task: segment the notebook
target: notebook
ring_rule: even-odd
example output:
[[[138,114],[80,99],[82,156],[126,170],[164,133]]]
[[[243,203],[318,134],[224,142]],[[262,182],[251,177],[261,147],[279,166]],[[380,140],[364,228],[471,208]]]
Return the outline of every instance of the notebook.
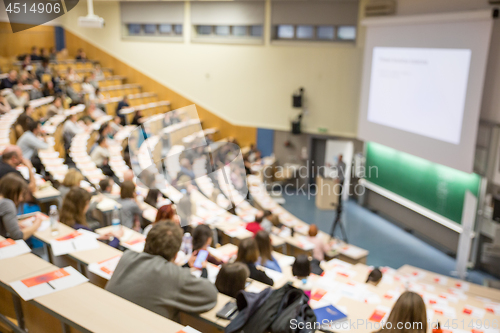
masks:
[[[327,325],[330,323],[344,320],[348,317],[345,314],[332,305],[327,306],[315,309],[314,308],[314,312],[317,318],[317,322],[318,322],[322,325]]]

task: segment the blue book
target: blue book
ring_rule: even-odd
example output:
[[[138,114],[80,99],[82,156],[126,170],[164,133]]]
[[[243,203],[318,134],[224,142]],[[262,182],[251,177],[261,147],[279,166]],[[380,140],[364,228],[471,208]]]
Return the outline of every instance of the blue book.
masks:
[[[315,309],[314,308],[314,312],[317,318],[317,322],[318,322],[323,325],[324,324],[329,325],[327,324],[331,323],[344,320],[348,317],[344,313],[339,310],[332,305],[327,306]]]

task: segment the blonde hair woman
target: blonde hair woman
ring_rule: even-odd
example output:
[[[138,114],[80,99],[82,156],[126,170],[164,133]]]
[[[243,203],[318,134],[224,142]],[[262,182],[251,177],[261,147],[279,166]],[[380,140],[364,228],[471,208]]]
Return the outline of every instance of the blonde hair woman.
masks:
[[[84,180],[84,176],[81,173],[81,172],[74,168],[70,168],[72,169],[69,169],[64,179],[58,189],[61,193],[60,206],[62,203],[62,201],[66,195],[70,190],[73,187],[79,187],[82,180]]]

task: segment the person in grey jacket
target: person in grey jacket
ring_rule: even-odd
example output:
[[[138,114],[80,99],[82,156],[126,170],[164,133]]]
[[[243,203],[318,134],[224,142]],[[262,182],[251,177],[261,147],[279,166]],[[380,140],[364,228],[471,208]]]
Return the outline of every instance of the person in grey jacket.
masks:
[[[217,289],[208,279],[196,277],[190,273],[190,268],[179,267],[174,262],[181,245],[183,235],[182,230],[178,225],[168,222],[159,222],[152,228],[147,237],[144,252],[125,251],[106,287],[108,291],[167,318],[179,321],[179,310],[191,313],[200,313],[208,311],[216,305],[218,293]],[[189,261],[189,266],[193,266],[195,257],[192,256]]]

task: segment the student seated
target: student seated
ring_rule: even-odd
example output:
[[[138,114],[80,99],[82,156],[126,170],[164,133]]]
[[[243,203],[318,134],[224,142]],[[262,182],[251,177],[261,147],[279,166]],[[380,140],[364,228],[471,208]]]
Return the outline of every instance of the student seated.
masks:
[[[246,227],[247,230],[252,232],[254,235],[258,233],[259,231],[264,230],[261,225],[261,221],[262,222],[264,217],[264,213],[261,211],[260,211],[256,214],[255,218],[255,222],[248,223]]]
[[[384,327],[376,333],[394,332],[401,333],[423,333],[427,332],[427,316],[425,304],[421,296],[413,292],[405,291],[399,298],[394,305]],[[402,329],[397,329],[398,323],[403,325]],[[407,325],[411,329],[403,328]]]
[[[179,321],[179,310],[191,313],[199,313],[208,311],[216,305],[218,293],[216,288],[208,279],[195,277],[191,274],[190,269],[177,266],[174,262],[182,244],[183,230],[177,225],[172,223],[160,222],[153,227],[147,237],[144,252],[125,251],[106,287],[107,290],[132,302],[167,318]],[[190,264],[195,261],[189,260]]]
[[[110,178],[108,177],[106,177],[99,181],[99,185],[100,191],[102,194],[110,194],[112,190],[113,184],[114,186],[114,181]]]
[[[257,260],[257,264],[267,268],[280,272],[282,272],[278,262],[272,255],[272,249],[271,240],[268,232],[262,230],[257,233],[255,237],[256,243],[257,243],[260,255],[258,262]]]
[[[70,190],[73,187],[79,187],[82,180],[84,180],[84,177],[78,169],[74,168],[70,168],[67,172],[61,184],[58,188],[59,192],[61,193],[60,198],[60,204],[62,204],[62,201],[66,195]]]
[[[26,239],[32,236],[40,226],[42,221],[38,216],[30,227],[21,228],[18,223],[17,214],[17,209],[20,203],[24,201],[24,197],[29,191],[26,181],[18,175],[14,173],[9,173],[1,178],[0,183],[0,234],[2,237],[9,238],[16,240],[21,239]]]
[[[327,243],[323,241],[324,240],[317,236],[318,234],[318,229],[316,225],[315,224],[311,224],[309,228],[308,235],[309,233],[308,241],[313,244],[314,244],[313,253],[313,258],[318,261],[320,262],[324,260],[325,254],[325,253],[329,251],[330,249]]]
[[[312,260],[306,255],[298,255],[292,267],[292,271],[293,275],[300,279],[306,278],[312,273],[318,275],[322,275],[323,271],[319,265],[319,262]]]
[[[373,286],[377,286],[382,279],[383,275],[380,269],[378,268],[374,268],[369,274],[365,283],[375,285]]]
[[[244,264],[239,262],[223,264],[216,278],[215,285],[219,292],[231,297],[235,298],[240,291],[245,289],[246,282],[250,275],[248,267]]]
[[[136,231],[140,231],[141,229],[142,210],[139,206],[136,200],[135,185],[132,181],[124,181],[121,185],[120,199],[117,201],[121,204],[120,215],[121,224]]]
[[[259,258],[259,252],[257,244],[254,238],[248,238],[241,241],[238,247],[238,252],[236,262],[240,262],[246,264],[250,272],[250,278],[268,285],[273,286],[274,282],[264,271],[257,269],[256,264]]]
[[[295,261],[292,266],[292,274],[299,279],[306,279],[311,273],[311,264],[309,259],[307,255],[298,255],[295,260]]]
[[[82,229],[92,231],[87,222],[86,217],[86,213],[89,208],[91,195],[84,189],[77,187],[73,187],[67,194],[64,199],[60,212],[60,222],[69,226],[75,229]],[[117,232],[113,231],[106,234],[99,236],[99,240],[107,243],[111,246],[117,248],[119,245],[119,239],[122,235],[124,231]]]
[[[161,197],[161,192],[157,189],[150,189],[144,201],[146,203],[153,207],[156,207],[158,202],[159,197]]]
[[[162,206],[158,209],[157,214],[155,218],[155,221],[144,228],[143,233],[144,236],[147,236],[152,227],[157,223],[161,222],[168,221],[172,222],[178,225],[180,225],[180,219],[173,204],[167,204]]]
[[[193,239],[193,253],[197,254],[199,250],[204,250],[208,251],[208,247],[212,244],[213,238],[213,233],[209,226],[204,224],[200,224],[194,229],[192,233]],[[218,266],[222,264],[222,260],[219,259],[209,253],[207,259],[208,262]]]

